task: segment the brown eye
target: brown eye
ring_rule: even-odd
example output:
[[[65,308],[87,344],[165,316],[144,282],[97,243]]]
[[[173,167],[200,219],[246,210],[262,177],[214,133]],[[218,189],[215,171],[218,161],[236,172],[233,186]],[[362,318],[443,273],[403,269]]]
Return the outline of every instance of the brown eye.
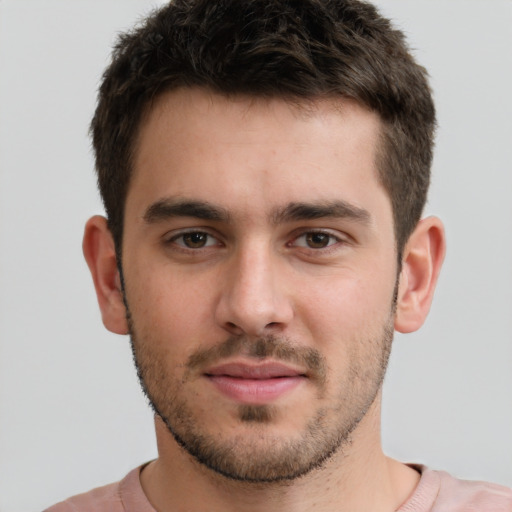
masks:
[[[306,234],[306,240],[307,246],[311,248],[318,249],[326,247],[331,244],[332,237],[325,233],[313,232]]]
[[[197,251],[198,253],[202,250],[212,249],[216,247],[219,248],[223,245],[219,240],[219,239],[208,232],[196,230],[198,231],[191,230],[178,233],[164,241],[164,244],[171,249],[180,249],[189,254]]]
[[[202,232],[190,232],[192,233],[187,233],[182,236],[183,243],[186,247],[194,249],[201,248],[207,246],[209,234]]]
[[[289,247],[296,247],[317,250],[325,249],[337,244],[344,242],[340,238],[328,231],[309,231],[302,234],[290,242]]]

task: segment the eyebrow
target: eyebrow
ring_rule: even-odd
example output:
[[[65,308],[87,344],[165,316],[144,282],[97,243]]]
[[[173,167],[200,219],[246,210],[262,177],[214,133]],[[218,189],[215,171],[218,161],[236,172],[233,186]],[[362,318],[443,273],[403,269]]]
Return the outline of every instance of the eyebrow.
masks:
[[[308,220],[312,220],[324,218],[339,218],[351,220],[366,225],[370,223],[371,216],[368,211],[342,200],[334,200],[336,201],[316,202],[297,202],[291,203],[283,208],[276,211],[272,214],[272,219],[275,224],[294,221]]]
[[[277,209],[269,216],[274,224],[306,220],[312,220],[324,218],[340,218],[347,219],[368,225],[371,217],[368,211],[342,200],[309,202],[292,202],[282,208]],[[176,217],[191,217],[203,220],[228,223],[231,219],[229,212],[223,208],[205,201],[170,198],[166,198],[157,201],[148,207],[143,216],[144,221],[149,224],[155,223]]]
[[[149,224],[155,223],[175,217],[192,217],[204,220],[223,222],[228,222],[230,218],[229,214],[225,209],[203,201],[189,200],[183,200],[172,198],[168,198],[157,201],[148,207],[143,216],[144,221]]]

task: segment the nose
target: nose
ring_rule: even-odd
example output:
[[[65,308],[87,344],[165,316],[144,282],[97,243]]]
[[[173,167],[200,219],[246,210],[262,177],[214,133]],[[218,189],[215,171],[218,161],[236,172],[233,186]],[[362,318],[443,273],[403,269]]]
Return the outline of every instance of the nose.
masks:
[[[219,325],[233,335],[259,336],[283,331],[293,317],[293,306],[286,290],[285,278],[283,274],[278,255],[272,254],[271,250],[266,247],[256,247],[242,249],[226,263],[227,267],[222,277],[224,281],[221,287],[222,291],[216,307],[216,320]]]

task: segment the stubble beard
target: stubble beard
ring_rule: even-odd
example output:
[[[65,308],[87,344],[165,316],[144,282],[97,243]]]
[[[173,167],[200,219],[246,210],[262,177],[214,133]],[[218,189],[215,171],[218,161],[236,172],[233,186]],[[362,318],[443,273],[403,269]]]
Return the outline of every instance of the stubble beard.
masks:
[[[387,366],[393,337],[393,317],[392,313],[379,334],[358,342],[366,345],[363,357],[351,356],[351,364],[336,398],[329,403],[318,400],[322,405],[313,411],[302,432],[293,437],[283,438],[269,433],[274,422],[278,421],[279,413],[272,405],[239,405],[237,410],[238,420],[244,427],[244,433],[227,438],[210,432],[195,416],[194,404],[184,398],[182,389],[186,384],[186,377],[180,380],[171,375],[161,354],[153,354],[149,342],[138,337],[131,315],[127,313],[133,356],[142,388],[155,412],[163,421],[176,442],[190,455],[204,466],[223,476],[236,481],[266,484],[286,483],[323,466],[335,453],[342,454],[351,442],[351,435],[374,403],[381,387]],[[319,398],[326,394],[327,363],[317,350],[298,348],[285,339],[268,336],[253,341],[243,337],[233,337],[216,347],[193,354],[187,362],[188,368],[238,353],[261,359],[271,357],[284,361],[291,361],[305,365],[316,386]],[[247,435],[248,426],[252,435]]]

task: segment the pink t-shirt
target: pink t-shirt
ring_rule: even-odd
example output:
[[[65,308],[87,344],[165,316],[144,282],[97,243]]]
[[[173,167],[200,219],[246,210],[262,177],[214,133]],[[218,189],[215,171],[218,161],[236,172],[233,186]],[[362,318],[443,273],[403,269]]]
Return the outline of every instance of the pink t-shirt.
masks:
[[[396,512],[512,512],[512,489],[490,483],[458,480],[445,472],[431,470],[421,466],[412,466],[421,472],[421,479],[413,495]],[[89,492],[72,497],[47,509],[43,512],[156,512],[147,499],[141,487],[139,476],[141,467],[132,470],[122,481],[95,489]]]

